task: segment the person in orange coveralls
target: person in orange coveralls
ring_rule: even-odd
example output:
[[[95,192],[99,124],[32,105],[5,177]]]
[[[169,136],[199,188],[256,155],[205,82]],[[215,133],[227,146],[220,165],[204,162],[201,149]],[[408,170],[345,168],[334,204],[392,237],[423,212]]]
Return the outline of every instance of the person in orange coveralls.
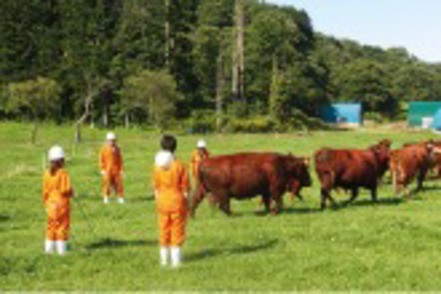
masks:
[[[102,187],[103,201],[106,205],[108,203],[111,192],[112,189],[116,191],[118,195],[118,203],[124,203],[123,192],[123,160],[121,151],[117,145],[116,136],[113,132],[109,132],[106,137],[107,143],[101,148],[100,155],[100,163],[102,178]]]
[[[45,252],[48,254],[54,254],[55,248],[59,255],[64,255],[67,250],[67,243],[69,238],[70,216],[70,199],[74,194],[69,175],[63,168],[64,164],[64,150],[59,146],[53,146],[49,151],[48,157],[50,162],[50,166],[49,169],[45,171],[43,178],[43,203],[48,216],[45,245]]]
[[[200,139],[197,143],[197,149],[192,152],[191,165],[192,176],[195,184],[197,183],[198,176],[199,164],[202,160],[209,157],[209,152],[208,152],[206,143],[204,140]]]
[[[182,257],[181,248],[185,241],[186,235],[186,220],[188,212],[187,207],[189,184],[187,171],[183,163],[175,158],[173,154],[176,148],[176,138],[165,134],[161,142],[162,150],[156,154],[155,158],[154,183],[155,196],[159,227],[160,261],[162,266],[166,266],[170,255],[172,267],[180,266]]]

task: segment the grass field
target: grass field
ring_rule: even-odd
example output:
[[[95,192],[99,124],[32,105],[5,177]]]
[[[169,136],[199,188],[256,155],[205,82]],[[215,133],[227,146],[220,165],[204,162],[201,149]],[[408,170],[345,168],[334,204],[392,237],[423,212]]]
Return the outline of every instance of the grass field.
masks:
[[[384,185],[379,192],[380,204],[372,205],[368,193],[363,192],[353,205],[335,210],[319,211],[319,187],[316,179],[312,188],[304,190],[304,202],[296,201],[293,205],[285,198],[286,211],[278,215],[259,215],[256,200],[232,203],[233,218],[209,207],[206,201],[200,206],[195,219],[191,219],[188,226],[188,237],[184,252],[185,265],[178,270],[164,269],[159,266],[156,222],[152,192],[150,186],[150,173],[154,155],[158,147],[159,135],[138,129],[117,130],[125,160],[125,187],[127,203],[121,206],[114,201],[107,206],[102,205],[100,194],[100,179],[97,166],[97,154],[105,134],[104,130],[84,129],[85,142],[75,148],[72,147],[73,127],[44,126],[38,136],[38,143],[35,147],[28,143],[30,126],[23,124],[0,123],[0,142],[2,149],[0,163],[0,290],[251,290],[441,290],[441,183],[433,180],[426,184],[427,189],[412,200],[396,199],[390,185]],[[406,141],[414,141],[435,136],[428,133],[391,132],[387,130],[378,129],[346,132],[318,132],[307,135],[211,135],[206,137],[212,154],[223,154],[246,150],[292,152],[299,155],[312,155],[313,151],[323,146],[363,148],[383,138],[391,138],[394,149]],[[41,199],[42,157],[52,143],[60,143],[66,148],[68,160],[67,168],[70,172],[81,205],[88,219],[83,216],[77,202],[72,202],[71,253],[66,257],[47,256],[42,253],[46,218]],[[198,137],[179,136],[178,157],[187,161]],[[335,196],[339,200],[345,200],[348,196],[343,194]]]

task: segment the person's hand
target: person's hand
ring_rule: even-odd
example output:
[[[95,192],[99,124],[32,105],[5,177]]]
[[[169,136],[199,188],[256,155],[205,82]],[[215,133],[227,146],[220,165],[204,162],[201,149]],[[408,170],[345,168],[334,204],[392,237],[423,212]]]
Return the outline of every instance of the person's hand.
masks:
[[[104,176],[106,175],[106,172],[103,170],[101,170],[101,175]]]

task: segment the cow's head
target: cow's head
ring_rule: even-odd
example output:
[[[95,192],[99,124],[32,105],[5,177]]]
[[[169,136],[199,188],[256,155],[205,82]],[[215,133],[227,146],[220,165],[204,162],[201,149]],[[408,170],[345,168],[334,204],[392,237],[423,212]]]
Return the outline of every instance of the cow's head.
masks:
[[[310,159],[306,157],[301,157],[297,158],[293,156],[289,156],[285,162],[288,174],[289,174],[288,189],[287,190],[300,197],[300,192],[303,187],[310,187],[312,184],[312,182],[309,170],[310,163]]]
[[[378,143],[369,147],[369,149],[373,151],[378,161],[378,162],[380,169],[380,173],[379,175],[381,178],[386,171],[389,166],[391,141],[388,139],[383,139]]]

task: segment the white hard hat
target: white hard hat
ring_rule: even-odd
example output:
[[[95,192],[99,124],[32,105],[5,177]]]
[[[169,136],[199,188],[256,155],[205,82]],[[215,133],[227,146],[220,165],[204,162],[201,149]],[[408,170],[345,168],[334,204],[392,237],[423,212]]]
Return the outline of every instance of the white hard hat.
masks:
[[[157,153],[155,157],[155,165],[158,167],[167,168],[165,167],[170,167],[171,164],[174,158],[172,153],[168,151],[161,151]]]
[[[199,139],[201,140],[198,140],[197,144],[197,148],[206,148],[206,146],[207,146],[205,141],[203,139]]]
[[[116,140],[116,136],[115,133],[111,132],[108,132],[106,136],[107,141]]]
[[[49,162],[50,161],[54,161],[62,159],[64,159],[65,153],[64,155],[64,151],[61,146],[56,145],[52,147],[51,147],[48,153]]]

